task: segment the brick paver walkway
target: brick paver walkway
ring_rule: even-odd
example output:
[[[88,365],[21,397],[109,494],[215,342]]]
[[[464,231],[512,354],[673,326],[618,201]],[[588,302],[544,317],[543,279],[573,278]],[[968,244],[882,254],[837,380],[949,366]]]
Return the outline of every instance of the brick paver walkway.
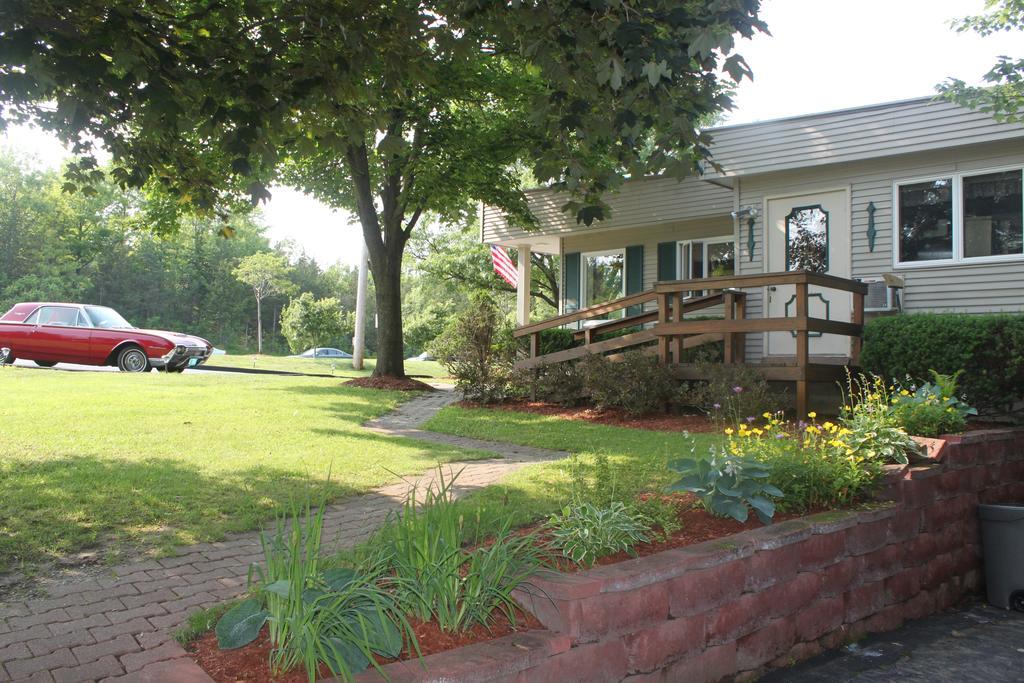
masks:
[[[0,604],[0,681],[50,681],[65,682],[102,680],[188,683],[210,680],[170,636],[191,612],[243,593],[249,564],[262,560],[258,533],[247,533],[224,541],[188,547],[175,556],[113,567],[109,575],[52,587],[46,599]],[[413,398],[395,411],[365,425],[374,432],[495,452],[496,458],[445,466],[445,472],[459,471],[457,494],[487,486],[523,464],[566,457],[565,453],[443,435],[421,430],[419,426],[443,407],[459,397],[449,389]],[[436,475],[436,470],[413,480],[392,485],[329,507],[325,516],[324,537],[332,548],[348,547],[366,538],[402,501],[411,483],[426,484]]]

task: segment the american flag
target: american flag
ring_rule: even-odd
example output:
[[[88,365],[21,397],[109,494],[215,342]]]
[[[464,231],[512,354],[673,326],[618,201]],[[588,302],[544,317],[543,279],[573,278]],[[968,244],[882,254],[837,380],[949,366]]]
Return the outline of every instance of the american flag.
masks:
[[[512,286],[516,288],[518,281],[518,272],[516,266],[513,262],[505,249],[498,245],[491,245],[491,252],[494,270],[496,274]]]

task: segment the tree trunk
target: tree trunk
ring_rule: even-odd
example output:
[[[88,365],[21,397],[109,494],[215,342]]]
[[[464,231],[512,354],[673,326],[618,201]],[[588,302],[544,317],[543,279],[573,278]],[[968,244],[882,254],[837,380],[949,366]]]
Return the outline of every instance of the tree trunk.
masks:
[[[401,299],[401,271],[402,249],[390,244],[385,247],[386,253],[384,259],[375,259],[371,256],[370,263],[375,285],[375,295],[378,324],[377,358],[373,376],[404,378],[404,350]]]
[[[257,334],[258,354],[262,355],[262,329],[261,306],[261,300],[257,297]]]

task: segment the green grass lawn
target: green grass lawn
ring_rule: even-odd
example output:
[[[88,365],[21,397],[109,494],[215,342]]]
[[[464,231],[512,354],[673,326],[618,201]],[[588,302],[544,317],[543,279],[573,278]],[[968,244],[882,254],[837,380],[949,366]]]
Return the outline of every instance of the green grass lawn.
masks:
[[[725,437],[715,434],[683,434],[623,428],[549,416],[501,410],[469,409],[453,406],[444,409],[426,425],[426,429],[451,434],[566,451],[578,456],[567,460],[526,467],[513,473],[501,483],[475,493],[461,503],[467,507],[464,517],[472,530],[468,537],[485,536],[493,532],[507,519],[517,526],[529,523],[557,510],[570,499],[574,479],[593,478],[594,455],[605,454],[613,469],[614,484],[628,496],[640,491],[659,490],[672,479],[666,467],[670,460],[690,454],[691,447],[701,454]]]
[[[371,374],[375,366],[375,359],[365,359],[364,370],[353,370],[351,360],[339,360],[296,358],[292,357],[250,354],[225,354],[212,356],[205,365],[212,367],[253,368],[258,369],[321,374],[332,374],[339,377],[362,377]],[[446,377],[447,373],[437,361],[405,361],[406,374],[411,375],[438,378]]]
[[[41,371],[6,366],[0,374],[0,571],[91,547],[141,546],[163,550],[178,544],[215,539],[227,532],[256,528],[282,506],[325,488],[333,499],[353,495],[394,480],[396,475],[425,471],[439,461],[472,459],[486,454],[374,435],[358,425],[393,408],[406,394],[345,387],[336,379],[203,373],[176,375]]]

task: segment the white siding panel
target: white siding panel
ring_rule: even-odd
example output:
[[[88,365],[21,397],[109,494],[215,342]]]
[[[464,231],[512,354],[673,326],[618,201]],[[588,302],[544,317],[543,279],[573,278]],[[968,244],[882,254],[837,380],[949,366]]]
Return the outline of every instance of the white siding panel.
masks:
[[[773,121],[712,129],[711,157],[723,167],[726,175],[747,175],[868,159],[1002,140],[1024,138],[1024,125],[997,122],[987,114],[966,109],[951,103],[924,98],[915,100]]]

